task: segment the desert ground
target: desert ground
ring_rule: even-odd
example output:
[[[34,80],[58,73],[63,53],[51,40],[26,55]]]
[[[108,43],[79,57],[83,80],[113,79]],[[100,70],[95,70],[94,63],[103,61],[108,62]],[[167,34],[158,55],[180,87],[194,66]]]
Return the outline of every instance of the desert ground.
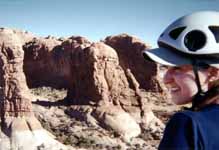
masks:
[[[113,131],[109,131],[97,126],[93,126],[87,122],[87,115],[86,111],[90,106],[86,106],[79,111],[75,106],[70,107],[66,105],[61,103],[57,105],[56,103],[62,101],[66,97],[67,91],[64,89],[56,89],[49,87],[43,87],[39,88],[35,88],[31,89],[31,93],[40,98],[36,101],[32,102],[34,111],[37,117],[40,121],[45,129],[46,129],[56,136],[59,141],[65,144],[70,145],[74,147],[80,148],[84,148],[90,150],[104,150],[102,149],[111,150],[118,150],[122,149],[133,150],[156,150],[162,137],[163,130],[160,132],[154,132],[149,130],[142,133],[137,137],[132,139],[130,142],[126,142],[121,139],[119,135],[116,135]],[[165,123],[166,123],[172,114],[180,109],[180,107],[173,104],[162,101],[155,101],[151,108],[155,115]],[[72,110],[78,110],[74,112],[78,113],[80,114],[72,114]]]

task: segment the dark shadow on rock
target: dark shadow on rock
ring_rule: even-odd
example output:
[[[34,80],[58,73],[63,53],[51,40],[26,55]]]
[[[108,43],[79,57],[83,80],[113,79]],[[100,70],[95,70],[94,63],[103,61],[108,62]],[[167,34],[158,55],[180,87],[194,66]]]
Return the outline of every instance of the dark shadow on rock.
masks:
[[[40,105],[46,107],[61,106],[69,106],[73,104],[71,103],[70,102],[70,101],[66,99],[62,99],[62,100],[55,101],[53,102],[45,100],[37,100],[32,102],[32,104]]]

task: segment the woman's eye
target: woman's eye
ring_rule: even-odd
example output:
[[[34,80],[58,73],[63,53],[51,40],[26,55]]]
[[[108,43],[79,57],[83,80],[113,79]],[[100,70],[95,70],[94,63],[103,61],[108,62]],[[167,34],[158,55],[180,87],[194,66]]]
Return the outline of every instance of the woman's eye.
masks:
[[[168,67],[168,72],[171,73],[177,73],[181,72],[181,68],[179,67],[170,67],[169,69]]]
[[[205,70],[209,68],[210,66],[206,64],[202,65],[200,65],[199,68]]]
[[[173,70],[176,71],[180,71],[182,69],[179,67],[173,67]]]
[[[176,66],[177,67],[173,67],[173,69],[180,69],[180,67]]]

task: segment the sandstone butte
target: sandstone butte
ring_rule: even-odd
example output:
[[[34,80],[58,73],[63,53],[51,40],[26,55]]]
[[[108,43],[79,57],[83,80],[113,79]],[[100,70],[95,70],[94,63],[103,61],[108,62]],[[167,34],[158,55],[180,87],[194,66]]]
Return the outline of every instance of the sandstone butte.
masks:
[[[162,122],[156,118],[151,110],[150,105],[153,100],[159,100],[166,99],[166,92],[158,76],[159,72],[157,64],[145,61],[142,56],[141,51],[151,47],[132,35],[122,34],[115,36],[110,36],[99,42],[92,42],[83,37],[78,36],[74,36],[67,38],[56,38],[49,36],[45,38],[35,36],[28,32],[6,28],[0,28],[0,112],[1,119],[0,150],[31,150],[40,149],[44,150],[75,149],[69,146],[66,146],[56,141],[54,136],[44,129],[34,115],[31,102],[35,98],[29,93],[29,88],[44,86],[49,86],[55,88],[64,88],[68,90],[67,96],[64,101],[70,105],[68,107],[84,105],[88,105],[92,107],[91,114],[102,126],[113,130],[123,137],[125,141],[129,141],[133,137],[138,136],[142,130],[149,128],[155,128],[156,125],[162,126]]]

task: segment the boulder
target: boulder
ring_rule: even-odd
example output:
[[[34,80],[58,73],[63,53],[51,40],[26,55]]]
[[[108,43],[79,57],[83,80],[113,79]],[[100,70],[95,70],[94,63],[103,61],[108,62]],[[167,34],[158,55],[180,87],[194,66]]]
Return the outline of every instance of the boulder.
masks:
[[[104,107],[106,106],[101,106],[103,107],[99,107],[95,112],[94,116],[97,115],[98,119],[103,124],[100,124],[106,128],[113,130],[116,134],[120,135],[125,142],[129,142],[131,139],[131,138],[136,137],[141,133],[141,130],[139,124],[137,124],[135,120],[130,114],[125,112],[125,111],[118,107],[111,107],[111,109],[105,108]]]

